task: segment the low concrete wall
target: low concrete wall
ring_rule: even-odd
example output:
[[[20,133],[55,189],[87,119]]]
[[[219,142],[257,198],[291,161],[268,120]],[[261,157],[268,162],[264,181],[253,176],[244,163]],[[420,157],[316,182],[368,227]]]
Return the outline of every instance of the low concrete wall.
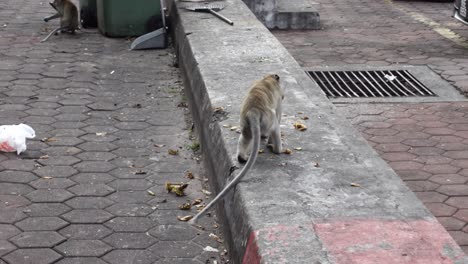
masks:
[[[336,112],[335,108],[279,42],[255,17],[241,0],[228,0],[226,8],[221,13],[235,21],[232,27],[208,13],[197,13],[179,9],[180,3],[175,1],[171,12],[172,28],[192,113],[200,136],[205,162],[213,190],[218,193],[229,177],[231,167],[236,165],[234,155],[238,134],[229,128],[238,125],[239,104],[253,81],[269,73],[279,73],[286,92],[282,125],[284,147],[292,149],[299,147],[301,151],[293,150],[292,155],[261,154],[253,170],[219,206],[217,211],[222,219],[229,250],[234,263],[437,263],[467,263],[463,253],[450,236],[399,178],[356,131]],[[293,123],[299,119],[309,127],[304,133],[294,129]],[[226,114],[213,115],[213,107],[225,107]],[[309,120],[301,120],[302,116],[308,116]]]

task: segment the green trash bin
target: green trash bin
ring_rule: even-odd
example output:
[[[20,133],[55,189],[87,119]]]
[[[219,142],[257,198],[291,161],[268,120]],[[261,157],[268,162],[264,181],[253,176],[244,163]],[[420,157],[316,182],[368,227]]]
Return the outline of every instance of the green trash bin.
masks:
[[[125,0],[97,0],[97,5],[98,27],[100,32],[105,35],[111,37],[117,37],[140,36],[160,28],[163,26],[161,14],[161,7],[160,0],[135,0],[131,1]]]
[[[85,28],[93,28],[97,27],[97,11],[96,0],[79,0],[80,17],[81,21],[81,25]]]

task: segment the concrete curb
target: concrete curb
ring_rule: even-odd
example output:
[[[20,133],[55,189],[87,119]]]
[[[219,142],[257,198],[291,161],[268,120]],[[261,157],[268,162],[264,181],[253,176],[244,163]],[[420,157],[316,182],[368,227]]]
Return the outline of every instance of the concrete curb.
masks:
[[[285,148],[301,147],[302,151],[293,151],[292,155],[275,155],[268,152],[260,156],[252,172],[218,208],[233,263],[468,263],[467,259],[457,244],[401,180],[354,129],[340,116],[315,83],[311,81],[285,49],[255,17],[241,0],[229,0],[222,14],[234,20],[234,26],[230,26],[209,14],[188,12],[177,8],[181,4],[176,1],[171,9],[173,33],[193,117],[200,133],[205,163],[212,187],[217,192],[222,188],[231,171],[238,134],[228,128],[238,124],[239,105],[247,89],[253,81],[268,73],[277,72],[282,78],[286,93],[282,126]],[[304,132],[295,131],[292,124],[306,114],[309,119],[304,121],[309,128]],[[225,111],[222,115],[213,115],[213,107],[224,107]]]

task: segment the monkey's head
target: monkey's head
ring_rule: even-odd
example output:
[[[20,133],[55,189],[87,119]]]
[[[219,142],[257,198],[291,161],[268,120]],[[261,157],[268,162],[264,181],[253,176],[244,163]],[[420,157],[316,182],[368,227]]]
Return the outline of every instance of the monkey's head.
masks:
[[[271,74],[266,76],[265,75],[265,79],[271,78],[277,81],[281,80],[280,79],[279,75],[275,74]]]

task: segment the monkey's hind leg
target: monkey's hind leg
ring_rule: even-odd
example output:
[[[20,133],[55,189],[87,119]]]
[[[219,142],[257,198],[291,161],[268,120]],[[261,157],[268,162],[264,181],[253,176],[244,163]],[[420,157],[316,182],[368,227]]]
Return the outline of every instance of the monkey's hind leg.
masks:
[[[245,163],[248,159],[248,153],[250,148],[251,138],[248,138],[241,134],[239,138],[237,149],[237,158],[240,163]]]
[[[273,119],[275,120],[272,127],[270,135],[268,141],[269,146],[271,146],[273,152],[277,154],[280,154],[282,150],[281,136],[280,127],[279,123],[277,119]]]

